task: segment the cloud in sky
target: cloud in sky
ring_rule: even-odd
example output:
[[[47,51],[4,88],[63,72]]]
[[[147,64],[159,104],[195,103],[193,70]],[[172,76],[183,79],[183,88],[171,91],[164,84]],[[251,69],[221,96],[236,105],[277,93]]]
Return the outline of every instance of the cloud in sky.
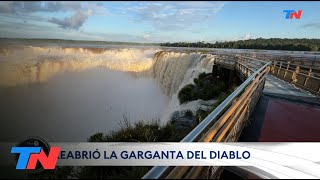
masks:
[[[252,38],[250,34],[247,34],[240,39],[244,40],[248,40]]]
[[[83,25],[90,15],[94,13],[94,14],[105,15],[106,9],[99,3],[91,3],[84,5],[80,2],[55,2],[33,1],[34,2],[24,1],[26,2],[21,1],[17,2],[9,1],[7,2],[0,2],[0,13],[15,15],[21,18],[30,18],[34,20],[40,20],[50,22],[59,25],[59,27],[66,29],[70,29],[77,30]],[[62,12],[66,13],[69,12],[74,14],[70,17],[60,18],[52,17],[46,20],[40,17],[38,18],[33,15],[32,14],[36,12]]]
[[[124,15],[128,19],[134,20],[135,24],[144,23],[149,23],[153,29],[153,30],[148,33],[135,34],[145,41],[152,41],[158,37],[164,37],[168,35],[160,35],[159,32],[173,32],[177,30],[188,31],[193,33],[202,32],[206,27],[199,25],[215,15],[225,4],[221,2],[121,2],[117,3],[118,9],[111,14],[118,16]],[[0,2],[0,12],[2,16],[15,17],[23,21],[30,20],[42,22],[48,22],[54,24],[63,29],[68,30],[79,30],[84,25],[86,21],[90,19],[90,15],[104,16],[107,14],[106,3],[104,2],[55,2],[33,1],[34,2],[21,1],[17,2],[10,1],[6,2]],[[46,13],[46,16],[38,15],[37,12]],[[52,13],[59,13],[59,16],[56,16]],[[65,16],[60,16],[62,12]]]
[[[146,40],[150,40],[151,36],[151,34],[149,33],[144,33],[143,35],[143,39]]]
[[[155,30],[172,31],[184,29],[188,29],[195,26],[197,24],[202,23],[208,20],[214,16],[218,12],[222,9],[225,3],[223,2],[203,2],[159,2],[141,3],[137,5],[128,8],[127,10],[133,12],[135,21],[140,22],[144,22],[151,23]]]
[[[71,29],[78,30],[84,23],[92,13],[92,11],[90,10],[87,12],[83,12],[79,11],[74,14],[70,17],[66,17],[63,19],[54,18],[54,17],[47,21],[56,24],[65,29]]]
[[[128,32],[129,33],[107,32],[93,32],[83,31],[81,28],[77,31],[71,31],[68,29],[61,28],[57,26],[52,25],[48,28],[47,24],[49,24],[48,22],[44,23],[30,25],[30,23],[20,22],[5,22],[7,21],[1,22],[0,20],[0,37],[13,38],[32,38],[53,39],[57,39],[57,38],[61,39],[84,40],[111,41],[134,42],[164,42],[164,39],[172,39],[172,38],[155,34],[151,34],[147,32],[146,33],[136,34]],[[21,29],[23,29],[23,33],[21,33]]]
[[[308,23],[301,26],[304,28],[315,28],[320,29],[320,22],[316,22],[314,23]]]
[[[57,12],[62,11],[77,10],[82,9],[80,2],[53,2],[33,1],[9,1],[5,2],[0,2],[0,13],[21,13],[42,12]]]
[[[0,13],[13,13],[14,11],[15,10],[11,7],[11,3],[13,2],[0,2]]]

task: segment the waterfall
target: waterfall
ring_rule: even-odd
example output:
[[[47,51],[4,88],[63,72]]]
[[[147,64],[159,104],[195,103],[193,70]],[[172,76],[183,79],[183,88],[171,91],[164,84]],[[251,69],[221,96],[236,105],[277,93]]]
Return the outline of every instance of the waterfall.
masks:
[[[207,71],[211,71],[214,55],[206,55],[199,53],[168,52],[157,49],[122,48],[116,49],[88,48],[74,48],[52,47],[40,47],[27,46],[20,48],[0,49],[0,86],[13,86],[30,83],[39,82],[45,82],[55,75],[68,71],[81,71],[97,67],[102,67],[125,72],[139,73],[143,72],[152,76],[161,87],[166,95],[170,96],[177,92],[180,86],[191,80],[201,72]]]
[[[154,54],[160,50],[154,49],[138,49],[132,48],[110,49],[88,48],[73,48],[51,47],[39,47],[25,46],[25,47],[13,49],[1,49],[0,54],[0,86],[4,86],[6,87],[38,82],[45,82],[55,75],[68,71],[81,71],[97,67],[102,67],[114,70],[127,72],[140,73],[144,72],[148,73],[152,67]]]
[[[207,55],[200,53],[189,53],[171,52],[161,51],[156,53],[154,60],[153,69],[153,76],[158,84],[159,83],[165,94],[171,96],[179,90],[182,85],[186,85],[188,83],[193,83],[193,78],[197,76],[202,72],[212,72],[212,67],[214,60],[214,56]]]
[[[178,93],[181,88],[188,84],[194,84],[193,79],[197,77],[200,73],[204,72],[208,73],[212,71],[212,69],[216,55],[207,54],[199,53],[195,53],[172,52],[161,51],[157,52],[154,58],[153,72],[153,76],[156,82],[159,84],[166,95],[171,96],[171,100],[164,114],[161,118],[161,122],[165,123],[165,122],[169,120],[172,113],[176,111],[186,110],[187,109],[193,111],[194,113],[204,104],[213,104],[215,101],[208,101],[208,102],[200,100],[194,101],[180,105],[178,98]]]
[[[163,122],[167,121],[172,112],[183,109],[189,109],[195,112],[201,105],[201,100],[196,101],[180,105],[177,95],[180,89],[189,83],[194,84],[193,79],[203,72],[211,72],[216,55],[200,53],[201,52],[182,52],[164,51],[154,48],[86,48],[42,47],[25,46],[17,48],[0,49],[0,87],[6,87],[15,86],[32,83],[45,82],[54,76],[67,71],[83,71],[91,68],[102,67],[114,70],[126,72],[139,77],[141,74],[149,78],[153,78],[161,88],[164,94],[171,98],[170,102],[164,116],[161,118]]]

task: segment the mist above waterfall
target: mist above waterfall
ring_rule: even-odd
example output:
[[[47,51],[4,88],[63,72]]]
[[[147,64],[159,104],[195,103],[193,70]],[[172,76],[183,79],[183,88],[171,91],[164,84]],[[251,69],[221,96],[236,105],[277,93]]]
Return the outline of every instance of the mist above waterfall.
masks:
[[[172,112],[185,108],[195,110],[199,105],[199,101],[187,104],[180,105],[177,96],[178,91],[185,85],[193,82],[193,78],[197,77],[202,72],[210,72],[216,56],[207,54],[193,53],[165,52],[155,48],[110,48],[106,49],[98,48],[83,48],[39,47],[26,46],[15,49],[10,48],[0,50],[0,77],[1,119],[12,121],[1,127],[2,140],[7,139],[17,140],[25,136],[36,135],[41,135],[53,141],[85,141],[87,137],[97,132],[105,132],[116,129],[125,115],[132,122],[143,120],[161,119],[162,124],[168,121]],[[15,130],[14,134],[10,133]]]
[[[25,46],[25,47],[14,49],[2,49],[0,55],[0,86],[13,86],[37,82],[46,82],[53,76],[68,71],[81,71],[97,67],[102,67],[125,72],[142,72],[147,71],[151,68],[153,60],[153,56],[157,50],[155,49],[121,49],[77,48],[47,47],[39,47]]]
[[[46,83],[37,83],[21,86],[4,88],[0,89],[0,104],[2,124],[0,128],[0,141],[9,140],[19,141],[27,136],[31,136],[40,135],[51,141],[86,141],[86,138],[98,132],[106,132],[119,128],[119,123],[123,120],[123,116],[127,117],[132,123],[142,120],[146,121],[154,119],[159,119],[163,113],[170,99],[163,94],[161,90],[153,80],[149,78],[134,78],[129,74],[118,71],[110,70],[102,68],[95,68],[80,72],[68,72],[53,77]]]

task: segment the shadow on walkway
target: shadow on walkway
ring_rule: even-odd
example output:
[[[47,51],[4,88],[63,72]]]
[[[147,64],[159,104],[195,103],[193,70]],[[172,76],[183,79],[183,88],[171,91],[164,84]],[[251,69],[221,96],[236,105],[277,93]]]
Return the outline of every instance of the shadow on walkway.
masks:
[[[243,131],[239,139],[239,142],[320,142],[320,99],[313,97],[302,97],[289,95],[270,93],[263,93],[256,106],[254,111],[249,118],[249,122]]]

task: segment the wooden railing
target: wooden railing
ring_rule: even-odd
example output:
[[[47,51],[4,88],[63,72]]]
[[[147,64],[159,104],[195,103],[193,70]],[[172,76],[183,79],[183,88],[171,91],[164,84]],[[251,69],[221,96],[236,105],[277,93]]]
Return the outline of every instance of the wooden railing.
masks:
[[[275,76],[286,81],[295,85],[312,93],[318,95],[320,95],[320,68],[313,67],[311,66],[297,65],[290,62],[276,61],[275,60],[272,64],[270,73]]]

